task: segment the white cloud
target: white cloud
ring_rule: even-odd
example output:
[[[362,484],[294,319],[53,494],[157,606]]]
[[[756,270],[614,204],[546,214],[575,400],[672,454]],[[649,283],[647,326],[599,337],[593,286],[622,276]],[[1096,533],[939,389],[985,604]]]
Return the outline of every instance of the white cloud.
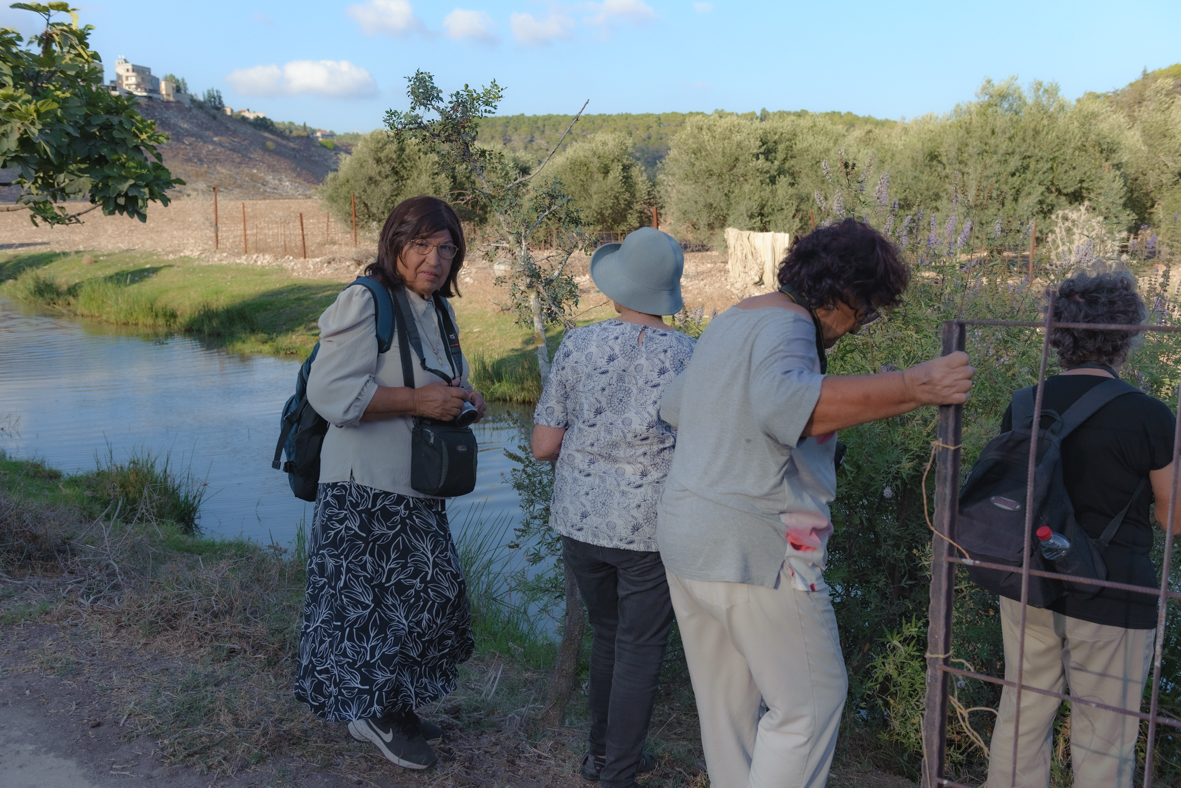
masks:
[[[570,31],[574,26],[574,21],[566,16],[554,13],[541,20],[534,18],[530,13],[513,13],[510,18],[510,27],[515,39],[520,43],[528,45],[541,45],[560,39],[567,39],[571,37]]]
[[[374,95],[378,92],[374,79],[366,70],[347,61],[324,60],[320,61],[299,60],[289,62],[282,67],[272,64],[236,70],[227,75],[226,80],[236,93],[243,96],[313,95],[334,98],[356,98]]]
[[[495,24],[490,16],[482,11],[467,10],[456,8],[447,15],[442,23],[447,36],[454,39],[469,39],[486,43],[495,43],[498,39],[495,30]]]
[[[413,7],[408,0],[370,0],[366,3],[349,6],[346,11],[361,27],[364,32],[370,34],[386,34],[398,37],[423,30],[422,24],[415,14]]]
[[[605,26],[617,22],[628,22],[634,24],[639,24],[654,20],[657,16],[652,8],[640,0],[605,0],[600,3],[588,3],[587,7],[596,13],[586,19],[589,24]]]
[[[696,13],[703,14],[710,13],[713,9],[712,3],[708,2],[693,2],[693,8]]]

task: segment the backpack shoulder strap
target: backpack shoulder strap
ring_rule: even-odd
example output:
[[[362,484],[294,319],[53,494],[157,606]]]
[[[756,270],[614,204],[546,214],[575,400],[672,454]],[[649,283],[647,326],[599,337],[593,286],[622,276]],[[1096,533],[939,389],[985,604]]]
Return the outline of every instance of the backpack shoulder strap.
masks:
[[[393,304],[388,290],[378,281],[369,277],[359,276],[350,285],[360,285],[366,287],[372,295],[375,305],[375,320],[379,354],[388,352],[392,344],[394,329]]]
[[[1122,395],[1137,392],[1136,388],[1125,382],[1118,379],[1109,379],[1094,387],[1076,401],[1062,416],[1062,426],[1060,435],[1063,439],[1105,405]]]
[[[461,377],[463,372],[461,359],[462,353],[460,346],[458,331],[451,317],[444,298],[436,293],[433,297],[434,304],[444,339],[445,351],[456,377]]]
[[[1023,428],[1032,423],[1035,398],[1036,386],[1030,386],[1015,391],[1012,397],[1012,429]]]
[[[1101,554],[1107,549],[1111,541],[1123,522],[1127,513],[1132,505],[1140,496],[1145,484],[1145,480],[1141,479],[1132,497],[1124,507],[1108,525],[1104,530],[1097,541],[1098,550]]]
[[[410,330],[412,330],[412,319],[407,316],[402,308],[400,299],[396,299],[391,302],[394,322],[396,326],[396,334],[399,345],[399,352],[403,375],[403,386],[409,388],[415,388],[415,382],[411,357],[410,338]]]

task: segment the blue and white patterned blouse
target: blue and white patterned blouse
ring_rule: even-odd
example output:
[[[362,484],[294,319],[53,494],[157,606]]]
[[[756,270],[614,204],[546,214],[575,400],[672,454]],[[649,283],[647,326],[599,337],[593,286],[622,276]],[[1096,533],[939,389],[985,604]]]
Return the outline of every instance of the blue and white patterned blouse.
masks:
[[[687,366],[696,342],[687,336],[672,330],[662,330],[612,319],[568,332],[555,356],[549,377],[534,414],[534,424],[566,429],[556,469],[549,524],[560,534],[597,546],[656,552],[656,509],[673,455],[675,431],[658,416],[663,389]]]

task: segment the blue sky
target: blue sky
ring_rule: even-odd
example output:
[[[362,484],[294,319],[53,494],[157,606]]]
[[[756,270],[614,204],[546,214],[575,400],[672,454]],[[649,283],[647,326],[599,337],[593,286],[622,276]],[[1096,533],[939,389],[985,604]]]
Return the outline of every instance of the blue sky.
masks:
[[[892,119],[944,112],[972,97],[984,78],[1055,81],[1068,97],[1120,87],[1150,69],[1181,61],[1181,2],[1170,0],[1042,2],[859,2],[832,3],[611,0],[572,3],[531,0],[364,0],[340,3],[260,0],[203,0],[199,2],[108,2],[80,5],[82,21],[96,27],[92,40],[112,75],[116,57],[185,77],[193,91],[218,87],[229,106],[264,111],[268,116],[341,131],[364,131],[379,127],[386,108],[405,108],[405,77],[419,68],[433,73],[444,91],[495,79],[507,90],[501,113],[573,113],[589,98],[591,113],[732,110],[837,110]],[[34,15],[8,9],[5,1],[0,24],[31,32]]]

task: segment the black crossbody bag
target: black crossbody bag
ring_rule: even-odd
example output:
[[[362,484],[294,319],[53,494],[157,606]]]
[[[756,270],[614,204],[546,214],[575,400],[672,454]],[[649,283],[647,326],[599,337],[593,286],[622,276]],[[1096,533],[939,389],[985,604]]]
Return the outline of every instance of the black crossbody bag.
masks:
[[[431,496],[447,498],[468,494],[475,488],[477,465],[477,441],[471,428],[456,421],[444,421],[414,416],[411,440],[411,486],[415,491]],[[444,351],[454,374],[448,375],[427,365],[418,332],[404,287],[394,290],[394,313],[405,387],[416,388],[410,352],[412,347],[423,370],[434,374],[449,384],[462,375],[461,354],[457,330],[439,296],[433,296],[432,301],[443,335]]]

